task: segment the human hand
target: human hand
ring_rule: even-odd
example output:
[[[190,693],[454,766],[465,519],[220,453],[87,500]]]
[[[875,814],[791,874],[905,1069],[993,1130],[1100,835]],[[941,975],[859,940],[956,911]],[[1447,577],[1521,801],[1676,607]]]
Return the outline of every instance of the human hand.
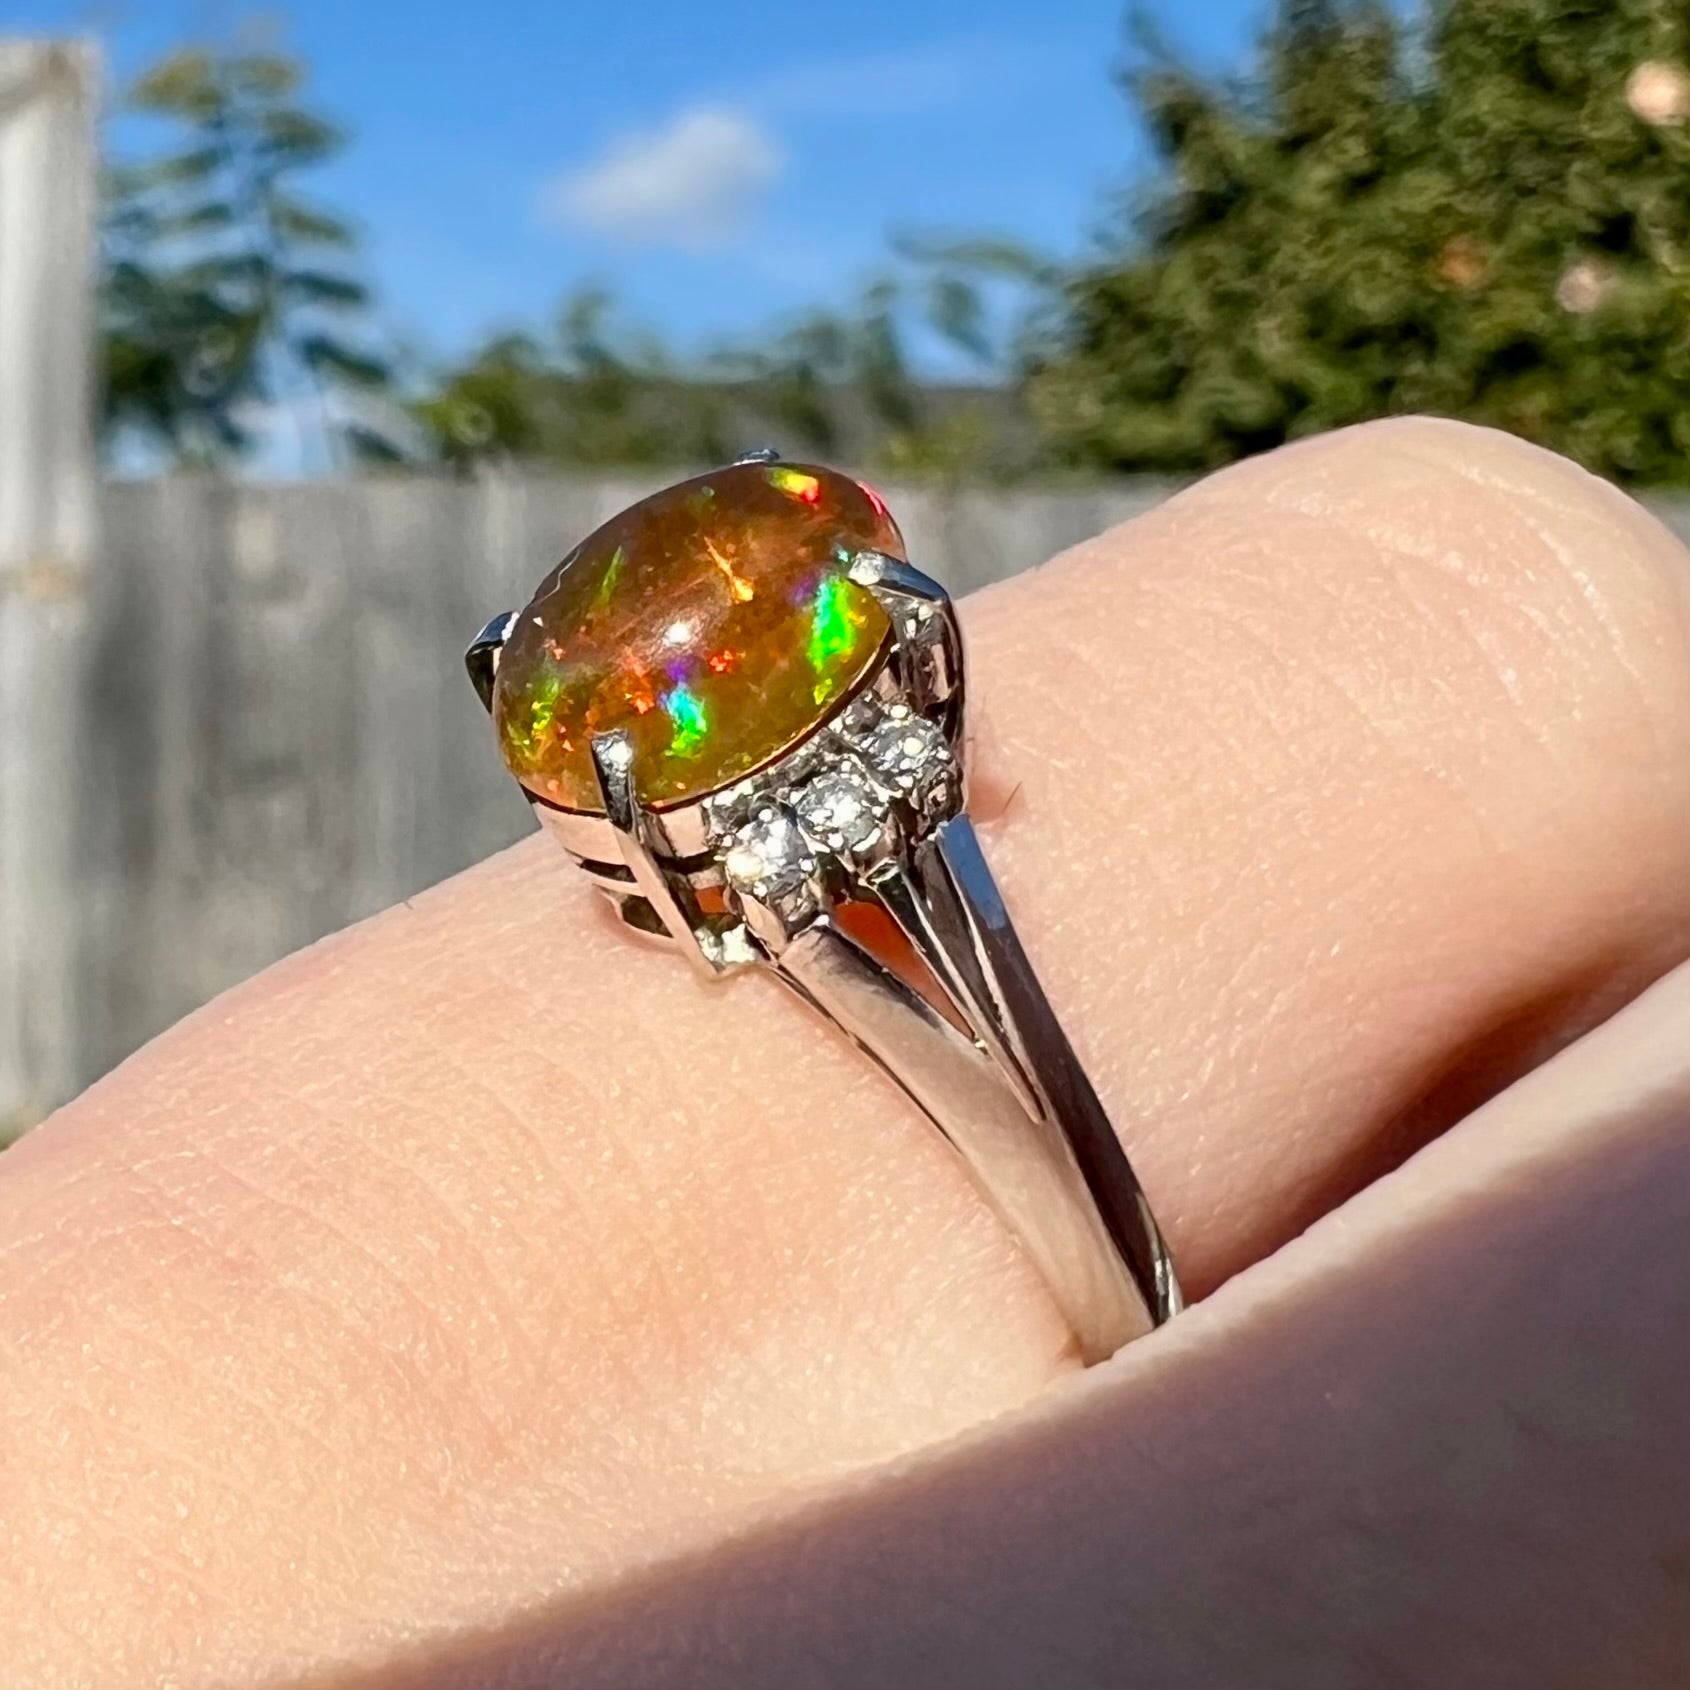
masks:
[[[19,1685],[1220,1683],[1442,1684],[1465,1658],[1469,1684],[1668,1683],[1674,1661],[1671,1518],[1671,1264],[1636,1259],[1671,1218],[1690,1083],[1628,1095],[1621,1077],[1690,1023],[1685,989],[1642,1006],[1472,1120],[1467,1113],[1616,1009],[1690,953],[1690,566],[1672,538],[1609,488],[1501,436],[1417,421],[1333,436],[1232,470],[1062,562],[966,603],[979,778],[973,805],[1021,933],[1130,1150],[1194,1297],[1222,1294],[1082,1378],[1049,1297],[933,1135],[887,1085],[764,981],[707,993],[673,959],[629,947],[556,851],[536,840],[270,971],[160,1040],[0,1161],[0,1510],[10,1534],[0,1653]],[[1561,1343],[1569,1434],[1521,1410],[1529,1363]],[[1112,1501],[1053,1581],[1053,1520],[1083,1521],[1086,1493]],[[912,1558],[848,1615],[840,1595],[901,1540]],[[1237,1501],[1302,1511],[1284,1543],[1229,1512]],[[1593,1470],[1613,1480],[1598,1552],[1584,1536]],[[1552,1602],[1534,1621],[1496,1597],[1512,1583]],[[1583,1302],[1549,1272],[1575,1240]],[[1557,1150],[1522,1186],[1534,1125]],[[1430,1412],[1469,1401],[1482,1436]],[[1583,1225],[1568,1168],[1596,1183]],[[1459,1120],[1433,1154],[1381,1179]],[[1418,1408],[1423,1437],[1388,1438]]]

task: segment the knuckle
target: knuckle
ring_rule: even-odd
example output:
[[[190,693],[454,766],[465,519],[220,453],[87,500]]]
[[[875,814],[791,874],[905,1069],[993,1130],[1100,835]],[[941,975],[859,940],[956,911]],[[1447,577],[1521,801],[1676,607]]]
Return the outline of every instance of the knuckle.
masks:
[[[1397,686],[1433,684],[1448,708],[1471,713],[1475,732],[1511,718],[1552,755],[1602,738],[1643,762],[1654,752],[1681,753],[1690,728],[1690,559],[1673,533],[1632,498],[1563,458],[1498,431],[1441,419],[1411,416],[1345,429],[1239,465],[1174,503],[1212,542],[1225,576],[1252,575],[1288,609],[1324,626],[1326,661],[1397,677]]]
[[[1371,535],[1395,562],[1402,585],[1420,604],[1459,621],[1482,646],[1514,697],[1524,700],[1530,675],[1551,687],[1558,707],[1641,709],[1653,714],[1684,711],[1690,636],[1686,613],[1690,559],[1675,536],[1635,500],[1566,459],[1496,430],[1432,418],[1407,417],[1331,436],[1328,448],[1339,481],[1378,485]]]

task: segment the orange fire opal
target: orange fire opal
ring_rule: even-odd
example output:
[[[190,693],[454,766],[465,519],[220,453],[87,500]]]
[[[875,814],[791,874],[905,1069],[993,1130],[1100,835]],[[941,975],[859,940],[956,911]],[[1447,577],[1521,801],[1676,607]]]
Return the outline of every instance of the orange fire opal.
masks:
[[[505,762],[526,789],[566,809],[602,810],[589,750],[594,735],[620,727],[632,737],[636,790],[654,808],[672,807],[720,789],[773,760],[825,718],[874,665],[890,629],[874,595],[847,578],[850,557],[863,549],[903,556],[902,538],[878,495],[842,474],[813,466],[748,462],[680,483],[630,507],[590,535],[548,576],[519,618],[500,657],[493,709]]]

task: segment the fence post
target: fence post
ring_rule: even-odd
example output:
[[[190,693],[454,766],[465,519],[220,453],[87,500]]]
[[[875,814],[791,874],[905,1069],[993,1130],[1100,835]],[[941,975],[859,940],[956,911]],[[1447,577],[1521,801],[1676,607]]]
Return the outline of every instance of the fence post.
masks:
[[[83,733],[79,673],[94,525],[93,378],[97,53],[85,43],[0,40],[0,1141],[70,1095],[81,1079],[75,1049],[80,941],[74,762]]]

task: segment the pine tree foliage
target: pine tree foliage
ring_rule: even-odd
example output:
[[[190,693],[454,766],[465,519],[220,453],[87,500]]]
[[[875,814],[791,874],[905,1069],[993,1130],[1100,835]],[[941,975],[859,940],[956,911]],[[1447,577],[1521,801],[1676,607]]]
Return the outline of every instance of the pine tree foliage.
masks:
[[[104,298],[107,429],[138,431],[181,461],[204,463],[240,456],[254,444],[253,418],[281,405],[312,419],[311,430],[337,460],[392,457],[395,449],[354,399],[382,391],[391,375],[368,330],[369,293],[351,265],[358,240],[352,226],[299,192],[296,179],[336,155],[344,141],[338,129],[300,103],[303,74],[296,60],[275,53],[215,53],[194,49],[171,54],[142,76],[129,94],[128,106],[179,130],[180,144],[158,157],[112,168],[108,183]]]
[[[1380,415],[1426,409],[1505,426],[1625,481],[1690,481],[1690,13],[1681,0],[1432,0],[1414,26],[1380,0],[1283,0],[1247,82],[1212,85],[1146,42],[1127,79],[1162,164],[1149,195],[1126,205],[1104,253],[1065,281],[1030,372],[1031,401],[1058,452],[1092,467],[1194,471],[1312,432]]]

